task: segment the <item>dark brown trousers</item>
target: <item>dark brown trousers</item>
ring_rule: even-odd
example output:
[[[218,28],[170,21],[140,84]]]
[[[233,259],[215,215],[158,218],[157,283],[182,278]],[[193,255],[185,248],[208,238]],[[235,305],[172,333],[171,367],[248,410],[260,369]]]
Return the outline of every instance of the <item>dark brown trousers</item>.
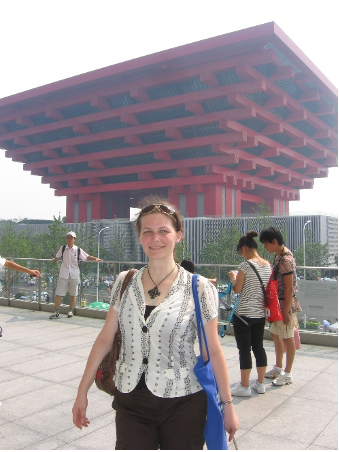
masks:
[[[117,392],[112,405],[116,412],[116,450],[128,449],[133,450],[199,450],[203,449],[204,441],[203,432],[207,410],[206,395],[204,391],[186,396],[174,398],[161,398],[154,395],[147,389],[135,389],[130,393]]]

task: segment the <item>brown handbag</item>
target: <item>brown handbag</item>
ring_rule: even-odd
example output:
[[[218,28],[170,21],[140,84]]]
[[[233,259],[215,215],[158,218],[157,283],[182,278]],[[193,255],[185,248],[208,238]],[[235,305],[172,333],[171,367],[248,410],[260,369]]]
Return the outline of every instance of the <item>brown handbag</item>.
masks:
[[[98,368],[95,379],[95,383],[98,388],[112,396],[116,393],[116,387],[113,378],[115,373],[116,363],[119,357],[121,346],[122,341],[120,328],[118,326],[118,330],[115,334],[113,342],[111,351],[104,357],[101,363]],[[131,269],[126,275],[123,282],[120,293],[120,299],[125,291],[133,276],[137,271],[136,269]]]

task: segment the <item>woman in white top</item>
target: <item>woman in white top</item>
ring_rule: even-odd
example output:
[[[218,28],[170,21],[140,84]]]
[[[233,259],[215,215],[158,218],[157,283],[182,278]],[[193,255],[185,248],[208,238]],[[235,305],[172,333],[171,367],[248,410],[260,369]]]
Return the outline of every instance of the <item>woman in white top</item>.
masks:
[[[240,294],[239,300],[233,318],[233,326],[239,354],[241,377],[241,383],[232,389],[232,396],[251,396],[251,388],[255,389],[258,393],[265,393],[265,388],[264,381],[267,363],[267,358],[263,343],[265,320],[264,298],[261,284],[257,275],[250,264],[254,266],[261,278],[263,283],[266,287],[272,271],[269,262],[260,257],[257,251],[257,244],[254,238],[258,236],[257,232],[251,230],[245,236],[241,237],[237,245],[237,250],[245,260],[239,267],[237,275],[233,270],[229,272],[230,280],[234,285],[233,289],[235,293]],[[251,349],[255,356],[258,375],[257,381],[251,387],[249,382],[252,366]]]
[[[114,336],[119,324],[122,335],[122,345],[114,379],[117,387],[117,392],[114,398],[113,407],[116,411],[116,449],[203,449],[203,431],[206,415],[206,396],[195,376],[193,369],[197,361],[193,348],[197,331],[193,296],[191,288],[192,275],[174,262],[174,247],[182,238],[182,223],[179,213],[164,200],[146,204],[141,210],[136,222],[139,241],[150,262],[135,274],[120,300],[119,294],[126,272],[119,275],[112,289],[111,306],[104,326],[92,348],[73,409],[73,422],[78,428],[87,427],[89,421],[86,416],[87,393],[94,380],[97,368],[103,358],[111,348]],[[205,278],[199,277],[198,290],[212,364],[222,401],[227,402],[224,406],[224,421],[231,440],[238,427],[238,420],[232,402],[227,367],[217,334],[217,308],[218,298],[216,288]]]

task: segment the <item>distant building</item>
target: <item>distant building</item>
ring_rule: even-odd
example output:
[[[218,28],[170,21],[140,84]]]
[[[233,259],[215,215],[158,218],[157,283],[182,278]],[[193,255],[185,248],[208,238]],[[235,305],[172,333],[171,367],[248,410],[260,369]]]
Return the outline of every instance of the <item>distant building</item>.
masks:
[[[306,221],[311,220],[311,226],[315,242],[320,242],[328,245],[330,257],[329,264],[335,266],[334,257],[338,252],[338,218],[333,216],[319,215],[310,214],[303,216],[269,216],[270,224],[286,233],[286,246],[293,251],[303,245],[303,227]],[[204,239],[209,235],[216,236],[220,229],[231,227],[236,224],[240,234],[244,234],[251,229],[260,232],[260,218],[251,216],[239,218],[204,218],[190,219],[188,218],[184,220],[185,234],[185,238],[191,245],[191,252],[193,259],[197,264],[200,263],[199,252],[203,244]]]

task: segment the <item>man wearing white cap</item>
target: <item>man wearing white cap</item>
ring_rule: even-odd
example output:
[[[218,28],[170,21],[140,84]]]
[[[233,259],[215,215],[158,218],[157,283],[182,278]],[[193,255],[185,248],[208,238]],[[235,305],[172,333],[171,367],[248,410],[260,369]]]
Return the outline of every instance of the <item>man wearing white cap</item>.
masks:
[[[76,297],[78,293],[78,286],[80,275],[78,262],[81,258],[82,261],[90,260],[98,262],[103,260],[89,255],[80,248],[75,245],[76,236],[75,232],[71,231],[67,233],[67,246],[61,246],[55,258],[52,259],[52,262],[56,262],[61,258],[62,260],[54,303],[55,305],[55,312],[50,317],[50,319],[54,319],[59,318],[59,310],[61,303],[61,298],[65,296],[68,288],[70,292],[70,310],[68,313],[68,317],[72,317],[76,301]]]

